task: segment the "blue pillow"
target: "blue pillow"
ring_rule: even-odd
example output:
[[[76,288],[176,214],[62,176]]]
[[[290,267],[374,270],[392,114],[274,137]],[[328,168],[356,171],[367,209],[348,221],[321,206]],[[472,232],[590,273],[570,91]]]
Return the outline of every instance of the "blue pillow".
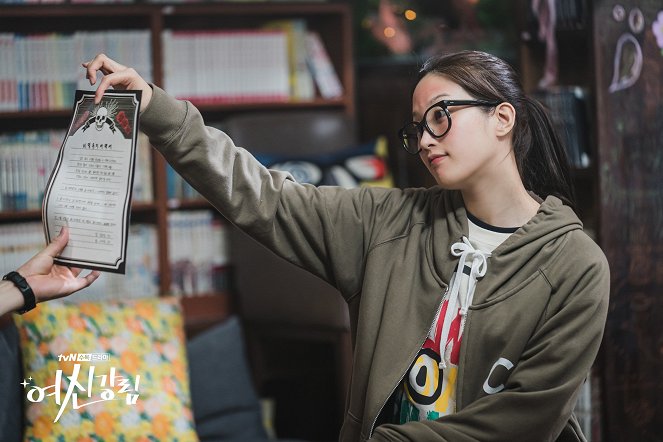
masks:
[[[263,427],[259,402],[252,383],[246,357],[242,332],[238,319],[233,316],[223,323],[191,339],[187,344],[192,404],[196,430],[201,441],[218,440],[232,440],[267,439],[267,435]]]

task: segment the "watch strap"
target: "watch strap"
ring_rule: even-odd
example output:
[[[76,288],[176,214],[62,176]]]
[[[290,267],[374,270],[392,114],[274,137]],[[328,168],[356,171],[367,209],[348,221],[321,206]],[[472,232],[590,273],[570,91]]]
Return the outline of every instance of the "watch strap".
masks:
[[[15,271],[12,271],[3,276],[2,280],[7,280],[12,282],[20,291],[24,299],[24,304],[23,308],[19,309],[17,313],[23,314],[35,308],[36,304],[36,298],[34,293],[32,289],[28,283],[25,278]]]

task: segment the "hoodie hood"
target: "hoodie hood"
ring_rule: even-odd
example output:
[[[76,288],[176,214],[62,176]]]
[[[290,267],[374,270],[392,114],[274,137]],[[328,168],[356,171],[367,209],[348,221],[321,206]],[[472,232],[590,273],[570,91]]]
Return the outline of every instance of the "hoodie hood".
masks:
[[[558,197],[548,196],[542,203],[537,213],[526,223],[495,249],[488,260],[488,272],[477,287],[473,302],[475,306],[497,300],[505,291],[522,283],[553,259],[561,243],[560,238],[571,230],[582,230],[582,223],[570,207],[564,205]],[[447,245],[442,241],[431,244],[429,257],[440,279],[445,283],[449,282],[457,265],[458,258],[452,255],[451,248],[453,244],[461,240],[462,236],[468,236],[467,215],[460,191],[441,192],[442,202],[433,206],[435,214],[431,239],[449,237]],[[444,234],[435,234],[442,230]]]

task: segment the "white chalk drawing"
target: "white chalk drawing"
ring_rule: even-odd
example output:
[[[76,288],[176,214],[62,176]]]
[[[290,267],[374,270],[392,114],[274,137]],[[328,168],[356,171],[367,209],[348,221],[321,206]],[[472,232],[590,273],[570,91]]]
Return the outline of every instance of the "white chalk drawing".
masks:
[[[644,29],[645,25],[645,21],[644,16],[641,10],[637,8],[635,8],[629,12],[629,26],[632,32],[638,34],[636,33],[641,33]]]
[[[642,11],[638,8],[633,8],[628,15],[628,22],[631,33],[626,32],[620,36],[616,44],[613,66],[613,74],[611,83],[609,87],[609,92],[614,93],[628,88],[635,84],[639,78],[641,73],[643,62],[643,56],[641,46],[639,42],[633,34],[637,34],[642,33],[645,27],[645,20]],[[614,5],[612,12],[613,19],[618,22],[622,22],[626,16],[626,12],[621,5]]]
[[[639,43],[633,35],[629,33],[625,33],[618,40],[614,59],[613,76],[609,91],[611,93],[629,88],[637,81],[640,75],[643,61],[642,50]]]
[[[655,37],[657,45],[661,50],[661,55],[663,55],[663,9],[657,13],[656,19],[652,22],[652,32]]]
[[[618,4],[613,7],[612,15],[614,20],[618,22],[622,22],[625,18],[626,17],[626,13],[625,8],[621,5]]]

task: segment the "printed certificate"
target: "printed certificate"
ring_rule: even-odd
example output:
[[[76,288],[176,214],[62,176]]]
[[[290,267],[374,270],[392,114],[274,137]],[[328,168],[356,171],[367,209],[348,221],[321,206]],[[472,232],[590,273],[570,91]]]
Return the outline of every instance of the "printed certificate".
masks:
[[[78,90],[76,96],[73,117],[45,192],[42,213],[47,243],[58,234],[63,226],[69,226],[70,234],[68,245],[55,261],[59,264],[119,273],[125,273],[126,251],[137,143],[137,133],[141,91],[107,91],[98,105],[94,105],[94,92]]]

